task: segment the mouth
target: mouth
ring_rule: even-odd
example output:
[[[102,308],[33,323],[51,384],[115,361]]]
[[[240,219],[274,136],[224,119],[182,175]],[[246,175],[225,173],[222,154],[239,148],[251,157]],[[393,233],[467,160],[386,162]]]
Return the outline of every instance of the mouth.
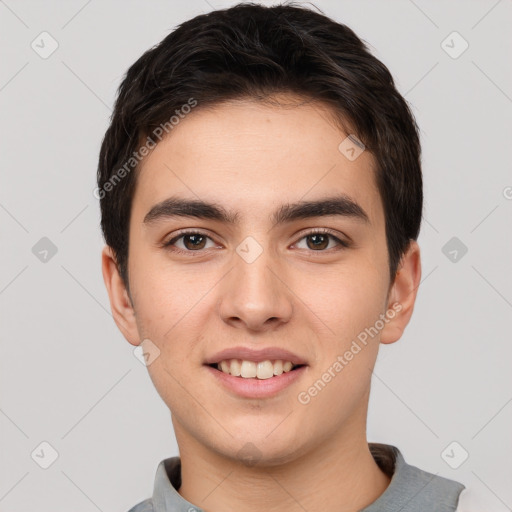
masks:
[[[231,395],[238,398],[257,399],[271,398],[276,397],[303,377],[308,369],[307,360],[296,354],[283,348],[275,347],[256,348],[244,346],[227,348],[208,357],[203,363],[204,368],[209,372],[214,382]]]
[[[265,380],[275,378],[287,373],[295,371],[307,365],[304,364],[295,364],[290,361],[278,359],[274,360],[267,359],[260,361],[233,359],[224,359],[216,363],[212,363],[207,365],[215,370],[231,376],[243,379],[250,379]]]

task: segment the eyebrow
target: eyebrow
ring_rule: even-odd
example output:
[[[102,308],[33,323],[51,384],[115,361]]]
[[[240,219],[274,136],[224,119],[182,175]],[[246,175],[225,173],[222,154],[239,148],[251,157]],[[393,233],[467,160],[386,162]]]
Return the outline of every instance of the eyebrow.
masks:
[[[272,214],[270,220],[273,226],[310,218],[332,216],[351,217],[369,224],[369,217],[362,207],[347,195],[338,195],[317,200],[283,204]],[[164,219],[180,217],[188,217],[206,220],[213,220],[235,225],[239,223],[240,216],[238,212],[229,211],[219,204],[197,200],[187,199],[176,197],[171,197],[153,206],[145,216],[142,223],[150,225]]]

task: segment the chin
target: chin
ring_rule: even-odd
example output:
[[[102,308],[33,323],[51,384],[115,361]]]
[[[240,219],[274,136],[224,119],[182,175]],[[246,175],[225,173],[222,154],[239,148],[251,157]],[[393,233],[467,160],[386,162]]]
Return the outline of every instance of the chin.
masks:
[[[259,467],[257,468],[279,466],[291,462],[300,457],[306,450],[305,446],[299,445],[296,438],[284,439],[276,433],[274,439],[270,439],[267,433],[262,433],[261,435],[247,436],[230,441],[229,445],[222,447],[218,450],[219,454],[238,463],[248,467]]]

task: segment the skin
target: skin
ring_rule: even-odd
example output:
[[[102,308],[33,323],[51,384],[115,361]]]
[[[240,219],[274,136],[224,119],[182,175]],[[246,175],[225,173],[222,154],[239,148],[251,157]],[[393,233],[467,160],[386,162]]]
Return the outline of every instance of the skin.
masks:
[[[380,344],[399,340],[412,314],[421,274],[419,246],[413,241],[404,255],[395,280],[390,283],[383,206],[375,181],[373,156],[367,151],[351,162],[337,148],[346,135],[333,123],[327,108],[319,104],[293,104],[293,96],[283,97],[288,107],[270,106],[247,100],[230,102],[190,113],[142,162],[131,214],[129,260],[130,298],[120,277],[109,246],[102,253],[103,274],[116,324],[132,346],[150,338],[161,353],[148,367],[153,384],[171,412],[182,463],[182,497],[207,511],[320,510],[356,511],[375,501],[389,485],[389,478],[379,468],[367,448],[366,423],[371,376]],[[240,345],[257,348],[278,346],[302,356],[309,364],[300,378],[271,399],[245,399],[226,391],[203,365],[207,357],[223,349]],[[350,216],[319,217],[273,226],[269,216],[284,203],[325,198],[336,193],[347,195],[367,212],[369,223]],[[147,225],[143,219],[154,205],[171,196],[212,201],[240,214],[238,226],[193,218],[166,218]],[[366,346],[306,405],[299,403],[297,394],[308,389],[350,346],[357,336],[397,302],[402,308]],[[197,229],[209,237],[197,250],[187,237],[177,240],[173,246],[189,252],[182,255],[163,245],[185,228]],[[319,250],[306,235],[316,228],[330,228],[339,239],[353,242],[347,249],[329,237]],[[260,244],[263,253],[249,264],[235,250],[250,235]],[[253,450],[258,463],[250,465],[242,458],[243,448]]]

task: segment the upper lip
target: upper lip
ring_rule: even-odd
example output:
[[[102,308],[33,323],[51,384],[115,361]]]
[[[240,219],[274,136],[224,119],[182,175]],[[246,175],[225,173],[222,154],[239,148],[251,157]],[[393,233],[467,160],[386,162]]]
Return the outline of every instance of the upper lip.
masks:
[[[207,358],[204,364],[213,364],[218,363],[224,360],[235,359],[257,362],[268,360],[274,361],[277,360],[289,361],[295,365],[303,365],[307,364],[306,361],[299,356],[287,350],[276,347],[268,347],[259,349],[255,349],[247,347],[240,346],[238,347],[228,348],[218,352]]]

